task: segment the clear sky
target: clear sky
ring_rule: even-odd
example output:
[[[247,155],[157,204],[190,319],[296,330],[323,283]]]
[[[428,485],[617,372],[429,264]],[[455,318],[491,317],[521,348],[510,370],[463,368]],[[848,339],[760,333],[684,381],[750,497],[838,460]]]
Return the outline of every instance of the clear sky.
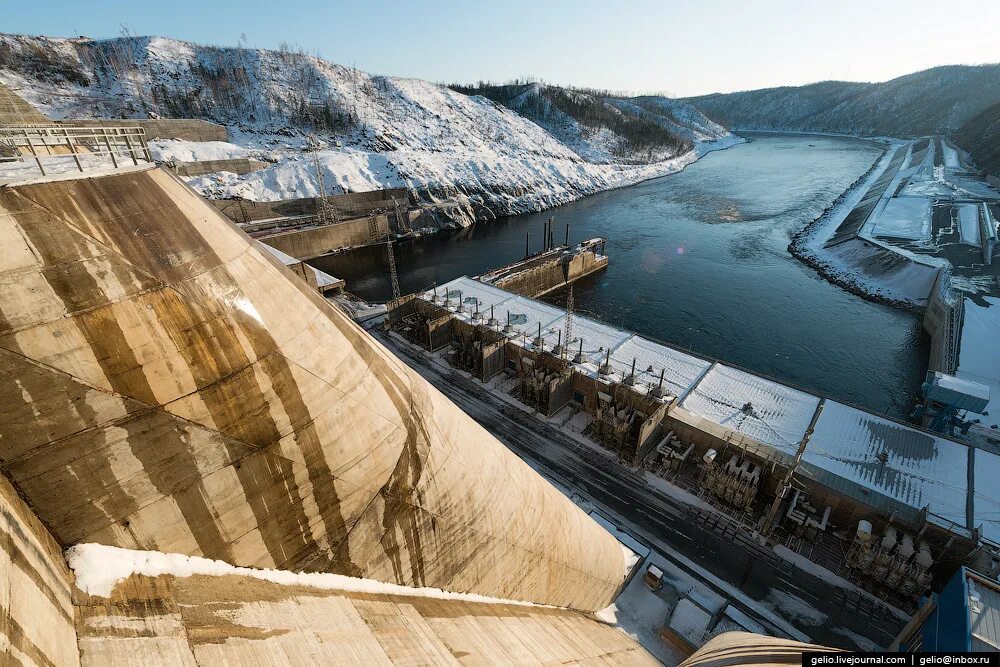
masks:
[[[0,32],[103,38],[119,35],[123,23],[135,34],[153,34],[218,45],[234,45],[244,32],[251,47],[272,48],[285,41],[331,60],[372,72],[448,82],[500,81],[529,75],[549,82],[639,92],[661,92],[677,96],[806,83],[829,79],[880,81],[941,64],[1000,62],[1000,0],[867,0],[752,0],[566,1],[440,0],[321,2],[302,0],[96,0],[0,0]]]

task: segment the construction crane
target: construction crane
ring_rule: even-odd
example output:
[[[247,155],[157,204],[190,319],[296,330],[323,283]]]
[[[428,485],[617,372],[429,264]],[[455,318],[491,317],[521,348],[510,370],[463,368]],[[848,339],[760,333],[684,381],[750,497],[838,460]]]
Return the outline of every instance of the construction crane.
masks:
[[[318,194],[317,199],[317,221],[320,225],[324,225],[341,222],[340,221],[335,208],[329,201],[326,196],[325,187],[319,156],[319,152],[321,144],[315,135],[310,135],[308,139],[308,144],[310,149],[313,154],[313,158],[317,189]]]

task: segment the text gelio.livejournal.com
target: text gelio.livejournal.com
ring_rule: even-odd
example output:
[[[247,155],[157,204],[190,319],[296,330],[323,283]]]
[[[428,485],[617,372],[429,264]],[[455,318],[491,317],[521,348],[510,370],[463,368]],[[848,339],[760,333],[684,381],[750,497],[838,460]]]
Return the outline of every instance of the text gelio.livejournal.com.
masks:
[[[959,652],[945,653],[863,653],[807,652],[802,655],[802,667],[855,667],[868,666],[905,667],[980,666],[1000,667],[1000,653],[963,653]]]

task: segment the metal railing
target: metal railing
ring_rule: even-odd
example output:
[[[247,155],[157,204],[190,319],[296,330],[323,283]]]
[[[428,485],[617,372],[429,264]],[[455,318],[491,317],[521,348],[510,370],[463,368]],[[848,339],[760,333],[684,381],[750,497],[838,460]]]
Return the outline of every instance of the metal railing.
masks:
[[[18,126],[0,126],[0,170],[12,165],[33,166],[44,176],[75,170],[82,172],[110,167],[116,169],[127,166],[137,166],[141,163],[153,161],[146,142],[144,129],[137,127],[87,127],[22,125]]]

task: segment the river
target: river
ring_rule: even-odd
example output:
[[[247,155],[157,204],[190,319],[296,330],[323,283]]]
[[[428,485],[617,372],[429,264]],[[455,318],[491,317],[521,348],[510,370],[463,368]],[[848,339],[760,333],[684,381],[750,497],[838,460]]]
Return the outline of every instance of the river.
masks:
[[[787,252],[790,236],[814,219],[871,165],[881,150],[870,142],[850,138],[754,135],[750,142],[706,156],[680,173],[630,187],[601,193],[543,213],[518,216],[397,244],[396,259],[403,294],[466,274],[473,275],[524,256],[526,232],[533,252],[540,247],[543,221],[554,215],[557,240],[561,241],[568,221],[572,242],[604,235],[611,264],[605,272],[581,281],[574,291],[576,309],[606,322],[874,411],[903,419],[917,401],[930,345],[916,315],[864,300],[830,284]],[[312,264],[348,281],[348,289],[366,299],[385,300],[389,294],[384,248],[374,247],[314,260]],[[564,306],[565,293],[556,293],[545,300]]]

